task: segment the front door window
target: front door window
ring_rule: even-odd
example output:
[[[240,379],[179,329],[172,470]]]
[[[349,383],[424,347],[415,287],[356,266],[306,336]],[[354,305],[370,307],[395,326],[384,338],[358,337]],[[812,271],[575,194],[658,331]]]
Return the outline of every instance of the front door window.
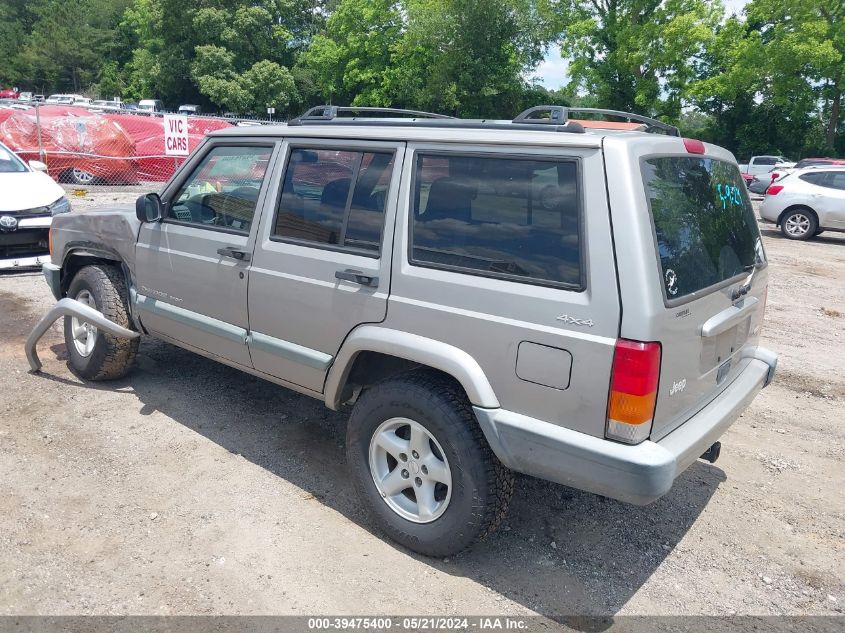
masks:
[[[265,175],[272,148],[252,146],[216,146],[210,150],[184,183],[167,212],[167,220],[212,228],[218,228],[243,233],[249,233],[255,214],[259,192]]]

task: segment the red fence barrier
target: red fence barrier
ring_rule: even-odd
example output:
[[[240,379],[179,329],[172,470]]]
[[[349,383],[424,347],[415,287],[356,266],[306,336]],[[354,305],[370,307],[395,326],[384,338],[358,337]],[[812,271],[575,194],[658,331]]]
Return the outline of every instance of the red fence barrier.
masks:
[[[48,165],[48,172],[55,180],[86,185],[111,185],[134,184],[146,181],[167,181],[186,157],[168,155],[165,150],[164,117],[91,111],[83,107],[47,105],[25,109],[0,109],[0,140],[26,160],[41,160]],[[232,126],[232,122],[212,117],[189,117],[187,135],[188,147],[191,152],[209,131]]]

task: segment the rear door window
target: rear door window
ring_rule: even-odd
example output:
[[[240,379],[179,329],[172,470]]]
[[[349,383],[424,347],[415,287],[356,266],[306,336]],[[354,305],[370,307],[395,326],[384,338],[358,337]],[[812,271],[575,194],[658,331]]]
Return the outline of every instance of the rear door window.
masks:
[[[756,263],[763,263],[764,257],[758,227],[748,194],[735,164],[703,157],[671,156],[643,160],[643,177],[655,233],[666,300],[678,300],[723,283],[751,270]]]
[[[582,289],[578,163],[573,159],[540,159],[495,156],[419,154],[415,166],[411,260],[414,264],[544,285],[560,285],[576,289]]]
[[[274,237],[378,254],[380,250],[384,215],[394,158],[394,152],[370,152],[347,150],[294,148],[291,152],[286,171],[273,232]]]

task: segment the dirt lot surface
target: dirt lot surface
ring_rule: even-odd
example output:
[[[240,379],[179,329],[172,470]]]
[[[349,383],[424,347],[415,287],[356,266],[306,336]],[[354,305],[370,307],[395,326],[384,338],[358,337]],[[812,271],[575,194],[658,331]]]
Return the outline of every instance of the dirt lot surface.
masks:
[[[29,374],[23,350],[23,339],[53,300],[38,273],[3,274],[0,284],[0,614],[545,614],[842,614],[845,603],[845,235],[825,235],[810,243],[792,243],[764,228],[771,273],[764,344],[781,354],[778,377],[725,436],[719,464],[694,463],[666,497],[647,507],[635,507],[529,478],[520,478],[506,525],[487,541],[452,559],[425,559],[380,538],[357,503],[344,463],[344,416],[330,412],[319,403],[166,344],[145,338],[135,370],[126,379],[110,384],[83,383],[69,371],[61,329],[57,324],[40,345],[44,373]],[[74,204],[129,202],[137,195],[106,192],[74,198]]]

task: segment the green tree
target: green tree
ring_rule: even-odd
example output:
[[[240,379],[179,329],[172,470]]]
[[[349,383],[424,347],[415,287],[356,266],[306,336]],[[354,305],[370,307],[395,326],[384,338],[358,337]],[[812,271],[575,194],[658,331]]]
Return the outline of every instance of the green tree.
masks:
[[[272,75],[275,83],[284,82],[290,75],[289,68],[322,22],[321,4],[303,0],[257,0],[247,3],[237,0],[137,0],[125,14],[123,27],[137,38],[131,61],[126,65],[128,91],[136,98],[157,96],[170,103],[198,101],[238,110],[256,108],[257,101],[244,93],[248,88],[243,77],[248,72]],[[276,95],[276,103],[287,103],[294,94],[287,90]],[[281,70],[267,70],[275,67],[263,64],[252,70],[262,60],[277,65]],[[226,62],[217,67],[212,64],[214,58]]]
[[[543,44],[538,18],[532,3],[521,0],[407,0],[400,2],[389,0],[342,0],[327,20],[325,29],[314,37],[299,61],[299,68],[309,72],[305,76],[316,82],[318,95],[324,100],[342,104],[378,106],[400,106],[458,113],[469,116],[511,115],[529,89],[523,75],[542,57]]]
[[[242,75],[242,84],[251,96],[251,109],[257,113],[263,113],[267,107],[273,107],[279,110],[285,110],[296,97],[296,90],[292,73],[287,68],[269,60],[262,60],[257,62]]]
[[[391,105],[393,101],[387,90],[387,78],[392,69],[396,48],[401,40],[404,24],[402,7],[392,0],[342,0],[327,20],[324,31],[314,36],[308,48],[300,58],[300,66],[310,72],[316,82],[318,94],[324,101],[358,105],[381,106]]]
[[[36,18],[32,10],[32,5],[12,0],[0,0],[0,57],[3,61],[0,65],[0,87],[13,86],[23,82],[28,82],[29,78],[26,70],[22,67],[20,54],[21,48],[21,43],[25,41],[27,35],[31,30]]]
[[[8,70],[0,71],[0,75],[7,75],[17,83],[43,90],[62,90],[80,92],[87,89],[98,79],[103,67],[103,60],[115,57],[120,49],[116,27],[130,0],[35,0],[25,3],[6,0],[0,4],[0,53]]]
[[[819,102],[823,103],[823,114],[826,120],[824,138],[827,148],[833,149],[837,131],[842,118],[843,72],[845,68],[845,3],[839,0],[752,0],[747,9],[749,23],[759,25],[760,36],[766,51],[766,74],[768,95],[776,104],[806,111],[813,111]]]
[[[698,70],[698,78],[689,84],[687,93],[692,103],[712,117],[712,124],[706,137],[744,157],[760,153],[782,153],[796,158],[810,154],[833,153],[841,119],[843,41],[842,18],[845,13],[841,1],[809,0],[753,0],[747,7],[748,20],[732,18],[719,27]]]
[[[534,4],[520,0],[408,0],[409,25],[397,53],[399,64],[393,65],[397,70],[392,78],[397,93],[423,107],[446,110],[465,116],[511,116],[528,87],[523,75],[541,60],[545,43],[543,22],[534,10]]]
[[[721,0],[592,0],[585,2],[578,0],[541,0],[541,13],[556,34],[563,55],[572,59],[569,70],[571,79],[569,94],[584,94],[603,107],[663,116],[676,120],[680,116],[685,86],[695,75],[697,65],[704,53],[723,12]]]

